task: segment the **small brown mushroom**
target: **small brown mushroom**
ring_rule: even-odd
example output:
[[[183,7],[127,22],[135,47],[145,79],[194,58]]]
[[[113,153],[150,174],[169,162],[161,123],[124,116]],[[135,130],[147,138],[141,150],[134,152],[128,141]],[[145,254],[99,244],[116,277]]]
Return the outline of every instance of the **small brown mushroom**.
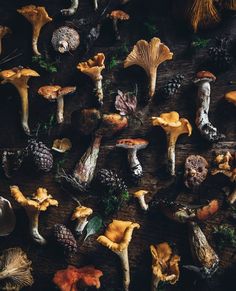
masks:
[[[43,86],[38,89],[38,94],[50,101],[57,101],[57,121],[59,124],[64,122],[64,97],[76,91],[76,87],[65,87],[63,88],[57,85],[49,85],[47,86]]]
[[[63,139],[58,139],[54,140],[52,148],[53,150],[58,152],[60,153],[64,153],[70,150],[72,147],[71,141],[67,138],[61,138]]]
[[[225,94],[225,98],[228,102],[233,103],[236,107],[236,91],[231,91]]]
[[[115,10],[113,11],[109,14],[106,16],[109,17],[113,22],[113,27],[115,32],[116,38],[116,40],[120,40],[120,36],[118,26],[118,22],[122,21],[126,21],[129,20],[130,17],[129,14],[128,14],[121,10]]]
[[[146,196],[149,192],[145,190],[141,190],[137,191],[132,195],[139,200],[139,203],[141,207],[144,211],[147,211],[149,207],[145,200],[145,194]]]
[[[5,36],[6,34],[11,33],[11,29],[8,27],[0,25],[0,56],[2,52],[2,40]]]
[[[71,220],[75,220],[77,221],[75,231],[77,232],[75,233],[81,234],[83,231],[88,222],[88,218],[93,212],[94,211],[90,208],[81,205],[77,207],[76,207],[71,218]]]

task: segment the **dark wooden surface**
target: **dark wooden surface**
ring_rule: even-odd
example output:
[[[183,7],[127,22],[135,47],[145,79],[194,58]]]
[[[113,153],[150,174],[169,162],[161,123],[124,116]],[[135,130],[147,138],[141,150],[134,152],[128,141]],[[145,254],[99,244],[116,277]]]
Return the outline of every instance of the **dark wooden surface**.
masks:
[[[143,126],[133,124],[118,137],[144,137],[151,141],[147,150],[140,152],[139,156],[144,168],[144,176],[139,187],[130,186],[130,192],[142,188],[148,189],[151,193],[148,197],[148,202],[172,181],[164,175],[164,167],[166,163],[166,144],[165,135],[160,128],[153,129],[150,124],[150,117],[173,110],[178,111],[182,117],[188,118],[193,126],[193,133],[191,137],[183,136],[179,138],[176,151],[177,161],[177,170],[181,173],[185,158],[190,154],[198,153],[204,156],[208,161],[212,161],[214,151],[235,150],[236,125],[235,120],[236,108],[224,101],[223,96],[226,91],[236,89],[236,87],[228,84],[229,80],[236,80],[236,71],[235,67],[224,73],[217,75],[217,80],[212,86],[212,95],[210,111],[210,119],[226,136],[225,140],[211,146],[202,140],[194,124],[195,112],[196,89],[192,84],[193,75],[200,69],[207,69],[207,49],[201,49],[191,56],[188,52],[188,45],[192,35],[185,25],[181,26],[174,21],[171,15],[170,1],[145,1],[135,0],[124,8],[131,16],[130,21],[121,25],[122,42],[115,43],[110,22],[105,20],[99,39],[85,57],[82,48],[74,53],[60,56],[53,53],[49,43],[53,30],[67,21],[72,21],[71,25],[77,29],[79,19],[94,15],[92,1],[81,1],[79,10],[75,17],[67,19],[61,17],[59,11],[71,1],[57,0],[8,1],[2,0],[0,4],[0,24],[11,26],[13,34],[3,40],[3,58],[16,48],[23,53],[21,57],[1,67],[1,70],[19,65],[28,66],[38,71],[41,76],[30,80],[29,84],[30,112],[30,128],[36,128],[37,124],[47,122],[56,109],[54,104],[48,103],[36,94],[38,87],[51,83],[58,83],[62,85],[77,85],[77,93],[66,100],[65,109],[65,124],[60,127],[55,125],[49,134],[40,133],[40,137],[49,147],[56,137],[70,137],[73,143],[72,151],[65,157],[64,168],[69,171],[87,148],[90,139],[78,135],[70,126],[70,116],[73,111],[80,108],[93,106],[92,82],[86,76],[78,73],[75,65],[81,60],[87,58],[98,52],[103,52],[106,56],[106,68],[104,72],[104,112],[114,111],[114,102],[117,89],[131,91],[138,85],[139,110],[143,111]],[[62,188],[55,181],[55,168],[51,173],[43,175],[33,174],[23,169],[13,178],[8,180],[1,176],[0,181],[0,193],[12,202],[17,218],[16,228],[10,236],[0,239],[0,249],[19,246],[24,249],[33,263],[34,285],[26,290],[54,290],[51,280],[55,271],[68,266],[63,256],[58,254],[51,245],[40,247],[34,244],[29,237],[27,217],[23,209],[13,201],[9,194],[9,185],[18,185],[24,194],[31,194],[40,186],[45,187],[59,202],[59,208],[51,208],[40,216],[40,232],[47,237],[50,235],[50,228],[56,223],[64,223],[73,228],[70,222],[70,216],[76,204],[71,198],[72,190]],[[181,265],[193,263],[188,242],[186,226],[173,223],[161,216],[154,219],[141,211],[136,201],[132,201],[116,214],[113,218],[136,221],[141,225],[140,231],[135,229],[130,247],[131,291],[144,291],[149,290],[151,275],[151,258],[149,250],[150,244],[166,241],[174,243],[181,258]],[[166,43],[174,54],[173,60],[163,63],[158,70],[157,87],[162,86],[173,74],[182,73],[187,77],[184,86],[179,94],[172,99],[163,101],[156,99],[152,106],[143,110],[142,99],[146,88],[146,77],[142,69],[134,67],[124,70],[121,63],[127,55],[119,52],[119,63],[111,70],[107,69],[111,59],[125,41],[129,49],[141,38],[149,40],[144,24],[153,18],[158,31],[157,36]],[[85,242],[79,238],[79,254],[69,262],[81,266],[91,263],[104,272],[102,279],[102,290],[121,290],[122,276],[119,260],[114,254],[98,244],[94,235]],[[20,103],[16,90],[10,85],[1,85],[0,90],[1,101],[0,112],[0,149],[17,149],[24,146],[28,140],[21,130],[19,119]],[[23,17],[16,13],[16,9],[27,4],[43,5],[55,20],[43,28],[40,38],[39,47],[41,51],[47,50],[51,57],[58,60],[58,73],[48,74],[31,62],[31,26]],[[176,190],[180,201],[200,203],[214,197],[223,200],[222,187],[228,185],[227,179],[209,176],[198,193],[192,194],[184,187],[181,178]],[[96,170],[102,167],[112,168],[125,178],[127,174],[126,153],[113,147],[117,137],[103,140]],[[200,34],[201,37],[213,39],[216,34],[228,33],[235,39],[236,29],[236,19],[226,14],[221,25],[213,30]],[[212,235],[214,224],[227,223],[234,225],[229,219],[229,210],[221,209],[216,216],[201,226],[213,247],[216,247]],[[170,289],[183,290],[207,290],[205,286],[194,285],[192,277],[181,269],[180,281]],[[235,264],[234,248],[226,247],[220,254],[220,270],[229,273],[228,269]],[[95,214],[100,212],[95,198],[91,193],[82,193],[78,197],[82,204],[93,207]],[[235,290],[232,279],[222,279],[215,290]],[[63,157],[55,154],[55,164]],[[103,7],[107,1],[101,1]],[[112,217],[104,222],[108,224]]]

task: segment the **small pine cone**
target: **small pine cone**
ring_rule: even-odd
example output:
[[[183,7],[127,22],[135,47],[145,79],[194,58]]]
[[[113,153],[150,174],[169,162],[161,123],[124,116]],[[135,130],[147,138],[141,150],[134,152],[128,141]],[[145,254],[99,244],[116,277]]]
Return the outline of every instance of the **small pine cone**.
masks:
[[[179,89],[182,85],[184,80],[184,76],[180,74],[178,74],[175,76],[170,80],[159,90],[158,95],[161,97],[166,99],[167,98],[173,97],[178,91]]]
[[[53,165],[53,156],[50,150],[45,144],[40,141],[36,141],[35,139],[30,139],[27,146],[25,149],[25,156],[33,161],[34,165],[37,169],[38,170],[45,172],[49,172],[52,169]]]
[[[77,253],[77,243],[75,238],[70,230],[65,226],[61,224],[57,224],[53,226],[52,232],[53,238],[60,248],[64,250],[65,255],[69,256]]]

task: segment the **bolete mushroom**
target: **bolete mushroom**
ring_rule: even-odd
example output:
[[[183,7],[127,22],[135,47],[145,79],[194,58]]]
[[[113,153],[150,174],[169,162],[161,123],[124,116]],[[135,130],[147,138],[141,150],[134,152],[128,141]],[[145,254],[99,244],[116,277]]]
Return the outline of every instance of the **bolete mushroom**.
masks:
[[[145,195],[146,195],[150,192],[146,190],[139,190],[135,192],[134,192],[133,196],[138,199],[139,203],[141,207],[144,211],[147,211],[149,207],[145,200]]]
[[[118,255],[121,261],[123,269],[123,280],[124,290],[127,291],[129,290],[130,280],[130,274],[128,254],[128,248],[130,241],[131,241],[133,232],[135,228],[139,229],[140,227],[139,223],[134,223],[130,221],[113,220],[108,226],[106,230],[104,235],[99,236],[97,239],[98,242],[104,246],[110,249],[116,254]]]
[[[62,87],[58,85],[49,85],[47,86],[43,86],[38,89],[38,94],[50,101],[56,101],[57,103],[57,120],[58,124],[60,124],[64,122],[64,97],[75,92],[76,91],[76,87]]]
[[[112,12],[107,15],[107,17],[108,17],[112,20],[113,24],[113,28],[115,32],[116,40],[120,40],[120,35],[118,27],[118,22],[122,21],[126,21],[129,20],[130,17],[129,14],[128,14],[121,10],[113,10]]]
[[[16,67],[8,70],[4,70],[0,72],[0,78],[2,79],[1,84],[10,83],[15,86],[21,98],[22,113],[21,114],[21,123],[24,131],[28,136],[30,133],[30,129],[28,123],[29,114],[28,93],[28,82],[31,76],[32,77],[38,77],[39,75],[37,72],[31,69],[27,68],[20,67]]]
[[[11,205],[10,201],[1,196],[0,197],[0,236],[6,236],[10,234],[14,230],[16,222],[15,215]]]
[[[137,154],[138,151],[147,147],[149,143],[147,140],[140,138],[131,138],[127,139],[121,139],[117,140],[116,145],[116,147],[126,149],[128,154],[128,160],[130,171],[132,178],[136,181],[140,179],[143,175],[143,172],[141,164],[138,159]]]
[[[233,103],[236,107],[236,91],[230,91],[229,93],[228,91],[225,95],[225,98],[228,102]]]
[[[33,240],[38,243],[42,245],[46,244],[46,240],[42,237],[38,229],[39,225],[39,215],[41,211],[46,211],[49,206],[58,206],[58,201],[52,198],[52,196],[48,194],[46,189],[44,188],[38,188],[35,194],[34,194],[30,197],[25,197],[23,193],[20,190],[18,186],[11,186],[10,189],[12,197],[24,208],[26,212],[29,219],[30,225],[30,233]]]
[[[61,12],[64,16],[71,16],[75,14],[78,9],[79,5],[79,0],[71,0],[71,5],[70,7],[66,9],[62,9]]]
[[[56,151],[60,153],[64,153],[68,151],[72,148],[72,144],[70,140],[67,138],[61,138],[63,139],[58,139],[54,140],[52,148],[55,152]]]
[[[6,34],[11,33],[11,29],[9,27],[0,25],[0,56],[2,52],[2,40],[5,36]]]
[[[29,5],[23,7],[19,9],[17,9],[17,13],[18,12],[26,18],[32,25],[33,30],[32,43],[32,48],[35,55],[41,55],[39,51],[38,50],[38,41],[40,32],[43,26],[48,23],[52,21],[52,18],[48,16],[48,14],[45,8],[45,7],[38,6],[38,7],[34,5]]]
[[[150,248],[151,253],[152,257],[152,281],[151,290],[154,291],[158,290],[158,286],[160,282],[170,283],[170,284],[174,285],[179,279],[180,272],[179,268],[179,264],[180,258],[178,255],[173,255],[172,250],[168,243],[166,242],[156,245],[151,245]]]
[[[81,234],[83,231],[88,222],[88,218],[93,212],[94,211],[90,208],[81,205],[77,207],[76,208],[73,213],[71,218],[72,222],[74,220],[76,220],[76,225],[75,229],[76,233]]]
[[[124,68],[126,68],[133,65],[137,65],[142,67],[145,71],[149,79],[149,97],[153,97],[155,90],[156,86],[157,70],[160,64],[167,60],[172,60],[173,54],[167,46],[163,44],[159,38],[153,37],[149,43],[144,40],[139,40],[133,48],[133,49],[124,62]]]
[[[96,95],[99,104],[102,105],[103,103],[103,97],[102,80],[103,78],[101,74],[102,70],[105,69],[104,60],[105,62],[105,56],[103,53],[99,53],[93,57],[85,62],[82,62],[77,65],[77,68],[80,72],[85,74],[89,76],[92,80],[94,82]]]
[[[217,79],[216,78],[211,72],[207,71],[201,71],[199,72],[198,72],[195,79],[194,78],[194,82],[198,87],[198,107],[196,115],[196,119],[195,121],[198,128],[201,134],[204,138],[210,142],[215,142],[224,138],[224,135],[220,134],[217,129],[217,128],[213,126],[209,120],[208,111],[209,113],[210,101],[210,96],[211,90],[210,83],[215,81]]]
[[[188,120],[184,118],[179,118],[179,114],[177,112],[173,111],[172,112],[166,113],[161,114],[160,117],[152,117],[152,125],[155,126],[161,126],[166,133],[167,138],[168,154],[168,168],[171,175],[174,176],[175,174],[175,147],[178,137],[183,134],[188,134],[188,136],[190,136],[192,132],[192,127]]]

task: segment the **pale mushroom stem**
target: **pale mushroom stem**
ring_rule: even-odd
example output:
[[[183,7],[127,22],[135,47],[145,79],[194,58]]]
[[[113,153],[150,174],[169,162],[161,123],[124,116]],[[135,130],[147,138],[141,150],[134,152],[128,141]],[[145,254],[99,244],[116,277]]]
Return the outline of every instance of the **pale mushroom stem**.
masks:
[[[118,28],[118,20],[117,19],[113,19],[113,28],[115,32],[116,40],[120,40],[120,36]]]
[[[119,257],[121,261],[122,265],[123,273],[123,281],[124,289],[125,291],[129,291],[130,279],[130,270],[129,265],[128,252],[128,248],[123,249],[125,250],[119,251],[114,251]]]
[[[60,96],[59,98],[58,96],[57,103],[57,122],[60,123],[58,124],[63,123],[64,119],[64,96]]]
[[[36,26],[36,28],[34,25],[33,29],[32,42],[32,47],[34,54],[40,56],[41,54],[38,50],[38,41],[41,28],[41,27]]]
[[[158,289],[158,287],[160,280],[158,277],[153,274],[152,276],[151,291],[157,291]]]
[[[175,152],[176,138],[175,138],[170,134],[172,133],[167,133],[167,138],[168,154],[167,152],[168,158],[168,170],[171,175],[171,176],[175,176]]]
[[[37,211],[33,213],[29,211],[27,213],[29,219],[30,225],[30,232],[32,239],[36,242],[41,245],[45,245],[46,244],[46,240],[41,236],[38,229],[39,221],[39,215],[40,213],[41,212]]]
[[[103,79],[101,75],[99,78],[95,80],[95,89],[97,98],[100,105],[103,105],[103,94],[102,83],[102,79]]]
[[[94,6],[95,12],[98,8],[98,0],[94,0]]]
[[[136,177],[136,176],[140,177],[142,174],[142,167],[138,159],[137,154],[137,149],[128,149],[128,161],[130,168],[132,176]]]
[[[236,200],[236,186],[235,184],[234,189],[232,193],[231,192],[227,199],[230,204],[234,204]]]
[[[79,0],[71,0],[71,6],[67,9],[63,9],[62,8],[61,13],[66,16],[71,16],[75,14],[78,8],[79,4]]]
[[[2,52],[2,39],[0,39],[0,56]]]
[[[156,68],[155,68],[153,69],[151,69],[149,76],[150,80],[149,83],[150,81],[149,86],[149,96],[152,97],[154,96],[156,87],[157,70]]]
[[[86,218],[82,218],[78,219],[77,220],[75,228],[75,232],[79,234],[81,234],[86,226],[88,222],[87,217]]]
[[[28,94],[28,88],[27,84],[19,86],[15,85],[15,86],[18,91],[21,98],[21,104],[22,108],[21,117],[21,122],[24,132],[28,135],[30,135],[30,129],[28,124],[29,114]]]
[[[141,196],[137,199],[139,199],[139,203],[140,205],[143,210],[147,211],[148,207],[149,207],[145,200],[145,199],[144,195]]]

